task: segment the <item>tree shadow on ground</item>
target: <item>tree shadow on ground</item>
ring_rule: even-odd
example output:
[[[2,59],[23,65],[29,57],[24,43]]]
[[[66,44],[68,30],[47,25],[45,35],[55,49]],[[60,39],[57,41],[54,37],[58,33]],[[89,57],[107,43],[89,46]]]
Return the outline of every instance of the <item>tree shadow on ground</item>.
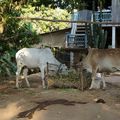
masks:
[[[74,106],[76,104],[86,104],[89,102],[83,102],[69,101],[65,99],[58,99],[56,100],[48,100],[40,102],[36,102],[38,105],[28,110],[21,112],[17,115],[17,118],[27,118],[32,119],[34,112],[38,110],[38,111],[42,110],[46,110],[45,107],[55,104],[59,104],[68,106],[71,105],[69,106]]]

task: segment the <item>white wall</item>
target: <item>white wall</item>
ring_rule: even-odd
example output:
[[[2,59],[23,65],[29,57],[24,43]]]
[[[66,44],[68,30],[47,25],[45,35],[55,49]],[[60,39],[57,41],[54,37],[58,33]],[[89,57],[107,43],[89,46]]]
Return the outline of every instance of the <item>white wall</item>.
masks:
[[[112,0],[112,21],[115,22],[120,22],[120,0]]]

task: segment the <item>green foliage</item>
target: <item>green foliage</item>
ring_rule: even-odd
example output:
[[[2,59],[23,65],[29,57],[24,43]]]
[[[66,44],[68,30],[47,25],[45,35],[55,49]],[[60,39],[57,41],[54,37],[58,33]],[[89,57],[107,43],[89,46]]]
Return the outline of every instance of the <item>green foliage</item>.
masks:
[[[21,6],[18,4],[11,2],[11,0],[6,0],[4,1],[0,1],[0,15],[2,19],[1,18],[0,24],[4,24],[4,29],[3,33],[0,34],[0,76],[3,76],[15,74],[16,69],[15,56],[16,51],[24,47],[29,47],[34,44],[39,43],[41,40],[39,35],[36,31],[32,29],[32,27],[31,23],[25,23],[20,26],[20,21],[21,20],[12,18],[12,17],[16,17],[21,15]]]
[[[45,5],[45,7],[51,6],[49,7],[53,8],[60,7],[58,8],[69,10],[67,11],[72,12],[73,10],[74,9],[79,9],[77,10],[86,9],[92,10],[92,3],[93,1],[95,2],[96,10],[98,5],[99,5],[99,1],[102,1],[105,8],[108,6],[111,6],[111,0],[34,0],[29,0],[32,6],[35,6],[36,10],[39,10],[39,6],[44,5]]]
[[[60,20],[60,19],[65,20],[69,20],[70,18],[70,14],[66,11],[68,10],[63,10],[59,8],[53,9],[49,7],[45,7],[43,4],[40,8],[39,6],[39,11],[36,11],[34,6],[33,8],[31,5],[27,5],[29,6],[24,6],[26,7],[22,8],[21,12],[22,10],[22,15],[20,16],[29,17],[36,17],[49,19]],[[34,20],[33,22],[32,20],[31,24],[33,28],[33,30],[36,30],[38,34],[39,33],[42,33],[54,31],[66,28],[67,26],[68,28],[68,24],[60,22],[50,22]],[[31,21],[27,20],[25,21],[21,21],[20,24],[23,25],[25,23],[27,23]]]
[[[94,31],[93,34],[94,38],[93,36],[94,40],[94,46],[95,48],[99,48],[104,49],[106,44],[107,38],[107,31],[103,30],[101,25],[99,25],[96,24],[94,25],[93,26]],[[100,21],[102,20],[101,18]]]
[[[85,1],[83,0],[36,0],[32,2],[32,5],[37,7],[36,8],[38,11],[39,7],[39,6],[44,5],[46,7],[57,8],[58,7],[62,9],[66,9],[67,11],[72,12],[74,8],[75,9],[76,9],[80,10],[84,8],[86,8],[87,5]]]
[[[105,46],[107,39],[107,31],[104,31],[102,28],[101,24],[93,24],[92,28],[93,26],[92,31],[93,29],[92,35],[92,39],[90,43],[91,43],[90,46],[96,48],[103,48],[101,49],[105,48]],[[95,9],[95,4],[93,1],[93,20],[95,23],[95,11],[94,13]],[[102,8],[102,4],[101,2],[100,11],[100,22],[102,22],[102,10],[101,12]],[[99,0],[99,2],[103,1],[105,0]]]
[[[9,75],[9,77],[12,73],[13,75],[16,70],[16,67],[14,63],[14,57],[15,51],[11,50],[13,51],[8,51],[10,52],[6,51],[5,52],[3,56],[1,56],[0,61],[1,66],[0,67],[0,76],[4,76]]]
[[[104,49],[106,44],[107,36],[107,31],[102,30],[102,28],[100,26],[96,25],[94,26],[93,27],[94,30],[93,37],[94,35],[93,39],[94,37],[93,41],[94,43],[93,42],[93,47],[98,48]]]

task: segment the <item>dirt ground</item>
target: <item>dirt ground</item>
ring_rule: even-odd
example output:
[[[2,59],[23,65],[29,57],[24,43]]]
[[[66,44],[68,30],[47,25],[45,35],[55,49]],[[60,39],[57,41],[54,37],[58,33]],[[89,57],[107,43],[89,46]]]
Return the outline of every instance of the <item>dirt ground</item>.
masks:
[[[111,82],[110,83],[108,78],[107,81],[107,86],[106,90],[89,90],[81,91],[76,89],[56,88],[42,89],[40,80],[39,79],[39,75],[34,75],[29,78],[30,80],[31,88],[27,88],[25,84],[24,87],[19,89],[15,89],[15,78],[10,78],[7,83],[5,79],[4,83],[0,84],[0,120],[53,120],[120,120],[120,82],[119,82],[115,84]],[[120,79],[118,78],[112,78],[113,80],[116,79]]]

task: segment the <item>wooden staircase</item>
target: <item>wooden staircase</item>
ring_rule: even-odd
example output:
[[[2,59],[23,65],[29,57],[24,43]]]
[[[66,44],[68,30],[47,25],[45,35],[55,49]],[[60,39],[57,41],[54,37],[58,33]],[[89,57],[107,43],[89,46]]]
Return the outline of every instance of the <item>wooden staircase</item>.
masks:
[[[71,25],[71,29],[72,28],[70,33],[67,33],[66,38],[66,45],[67,47],[76,48],[87,48],[88,42],[89,41],[90,43],[90,40],[87,40],[92,38],[90,36],[91,32],[91,26],[87,24],[89,23],[72,23]],[[91,19],[91,15],[92,15],[91,11],[87,10],[81,10],[83,11],[75,12],[73,15],[73,19],[71,19],[76,21],[79,20],[86,21],[86,20],[90,21]]]
[[[76,31],[74,35],[74,47],[83,48],[87,48],[87,37],[90,32],[90,27],[84,23],[82,24],[77,24],[76,29]]]

